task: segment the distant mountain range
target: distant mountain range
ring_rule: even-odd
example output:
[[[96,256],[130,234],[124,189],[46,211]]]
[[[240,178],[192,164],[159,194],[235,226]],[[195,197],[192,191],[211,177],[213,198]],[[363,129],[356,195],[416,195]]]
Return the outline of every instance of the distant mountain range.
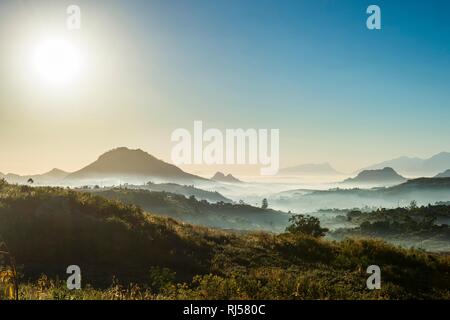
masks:
[[[346,184],[363,185],[373,185],[373,186],[377,185],[382,186],[393,185],[405,182],[407,179],[399,174],[393,169],[389,167],[386,167],[382,169],[369,170],[365,170],[359,173],[356,177],[347,179],[342,182]]]
[[[138,182],[142,183],[150,181],[193,183],[201,181],[209,181],[207,179],[187,173],[175,166],[158,159],[151,155],[139,149],[133,150],[123,147],[106,152],[101,155],[97,160],[85,167],[73,173],[68,173],[58,169],[54,169],[47,173],[40,175],[19,176],[14,174],[0,175],[0,176],[13,183],[27,183],[28,179],[33,179],[36,184],[67,184],[94,183],[98,184],[102,181],[117,181],[123,183],[134,183]]]
[[[340,175],[341,173],[337,171],[328,163],[322,163],[320,164],[303,164],[295,166],[285,168],[281,169],[279,173],[282,175]]]
[[[225,175],[221,172],[217,172],[211,179],[211,180],[221,182],[237,183],[241,183],[242,181],[236,178],[232,175],[231,174]]]
[[[313,190],[297,189],[285,191],[269,196],[268,200],[272,207],[286,211],[289,210],[299,210],[298,207],[303,212],[313,212],[314,210],[335,208],[340,209],[363,208],[367,206],[377,208],[381,207],[390,208],[409,205],[411,201],[416,201],[418,205],[425,205],[437,203],[450,202],[450,178],[419,178],[413,179],[397,185],[380,188],[363,189],[357,188],[337,188],[326,190]]]
[[[394,169],[398,172],[403,175],[416,176],[434,176],[439,173],[444,171],[450,169],[450,152],[442,152],[429,158],[424,159],[415,157],[401,157],[394,159],[382,162],[362,169],[360,171],[367,170],[382,169],[380,168],[390,167]]]
[[[27,175],[19,175],[11,173],[5,175],[5,174],[0,173],[0,178],[3,178],[12,183],[24,184],[28,182],[29,179],[32,179],[34,181],[39,181],[40,184],[44,184],[48,183],[50,184],[56,181],[59,181],[65,178],[69,173],[59,169],[55,168],[48,172],[43,174],[31,175],[25,176]]]

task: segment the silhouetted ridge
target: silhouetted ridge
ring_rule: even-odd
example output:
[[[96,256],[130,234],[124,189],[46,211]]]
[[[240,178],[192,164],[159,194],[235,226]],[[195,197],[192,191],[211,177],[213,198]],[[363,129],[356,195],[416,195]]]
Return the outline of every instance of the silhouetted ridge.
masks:
[[[368,184],[377,183],[401,183],[406,181],[407,179],[400,175],[393,169],[389,167],[386,167],[382,169],[372,170],[365,170],[358,174],[355,178],[351,178],[344,180],[344,183],[364,183]]]
[[[445,171],[440,173],[434,177],[437,178],[450,178],[450,169],[449,169]]]
[[[109,178],[139,177],[149,179],[153,177],[158,178],[174,180],[205,180],[205,179],[185,172],[179,168],[156,158],[140,149],[133,150],[123,147],[106,152],[103,154],[94,162],[85,167],[80,170],[69,175],[66,179],[73,180],[86,179]]]

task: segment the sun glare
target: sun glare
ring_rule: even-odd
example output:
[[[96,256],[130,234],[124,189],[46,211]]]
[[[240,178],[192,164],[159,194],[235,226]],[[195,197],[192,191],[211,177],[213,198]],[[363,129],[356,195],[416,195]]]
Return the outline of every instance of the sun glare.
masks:
[[[32,59],[32,66],[39,79],[49,85],[56,86],[67,85],[73,82],[80,74],[83,64],[83,60],[82,55],[79,49],[69,41],[63,38],[49,38],[37,45],[33,52]]]

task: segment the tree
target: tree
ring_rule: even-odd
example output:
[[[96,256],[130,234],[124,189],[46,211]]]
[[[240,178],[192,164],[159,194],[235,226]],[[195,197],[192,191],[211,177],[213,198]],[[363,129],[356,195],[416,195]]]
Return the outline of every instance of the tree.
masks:
[[[418,208],[417,202],[414,200],[413,199],[410,203],[409,208],[410,210],[414,210]]]
[[[262,201],[262,205],[261,208],[263,209],[267,209],[268,207],[268,202],[266,198],[265,197]]]
[[[329,231],[329,229],[320,227],[320,221],[317,217],[313,217],[308,215],[294,215],[289,219],[290,225],[286,229],[287,232],[294,234],[300,234],[309,235],[315,237],[321,237],[325,236],[325,233]]]

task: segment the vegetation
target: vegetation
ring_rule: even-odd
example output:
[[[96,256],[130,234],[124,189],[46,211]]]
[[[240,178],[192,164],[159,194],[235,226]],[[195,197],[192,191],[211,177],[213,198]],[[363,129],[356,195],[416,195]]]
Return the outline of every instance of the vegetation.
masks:
[[[413,250],[406,250],[375,240],[349,239],[339,242],[334,242],[301,233],[272,234],[263,232],[235,233],[195,226],[147,213],[135,206],[89,194],[66,189],[8,185],[0,182],[0,233],[9,247],[9,252],[15,256],[19,278],[19,299],[409,299],[450,299],[450,257]],[[73,264],[79,265],[82,271],[83,289],[70,291],[65,287],[66,267]],[[382,290],[367,290],[365,269],[372,264],[378,264],[382,270]]]
[[[0,242],[0,299],[5,298],[18,300],[18,276],[15,261],[15,259],[9,251],[7,246],[4,242]]]
[[[191,223],[218,228],[240,230],[258,230],[277,231],[282,232],[288,224],[289,215],[279,211],[261,208],[252,206],[243,202],[236,204],[220,201],[216,203],[210,203],[205,200],[199,200],[194,196],[186,197],[182,195],[165,192],[156,192],[147,190],[116,188],[111,189],[87,190],[86,191],[105,198],[133,205],[136,205],[147,211],[164,216]]]
[[[346,228],[337,230],[330,235],[334,238],[342,238],[348,236],[365,236],[382,238],[388,241],[408,246],[416,246],[436,251],[450,251],[450,228],[448,224],[450,221],[450,206],[442,204],[423,206],[418,207],[416,201],[412,201],[410,205],[406,208],[385,209],[383,208],[368,212],[354,210],[347,212],[347,220],[357,226],[353,228]]]
[[[313,217],[308,215],[294,215],[288,220],[292,224],[286,228],[286,231],[295,234],[302,234],[314,237],[323,237],[329,230],[320,226],[320,221],[317,217]]]
[[[412,201],[409,207],[389,209],[382,208],[371,211],[367,211],[353,210],[347,213],[347,219],[359,224],[366,222],[370,222],[385,221],[403,223],[411,223],[416,222],[420,225],[421,224],[430,226],[432,221],[439,219],[446,219],[450,218],[450,206],[442,204],[422,206],[418,207],[416,202]]]

